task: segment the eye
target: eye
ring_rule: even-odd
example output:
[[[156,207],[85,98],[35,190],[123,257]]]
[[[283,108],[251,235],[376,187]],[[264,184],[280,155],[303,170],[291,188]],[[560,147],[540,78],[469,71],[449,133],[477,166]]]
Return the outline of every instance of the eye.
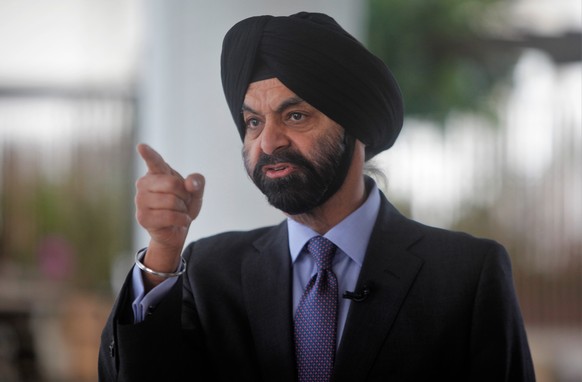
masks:
[[[260,121],[256,118],[249,118],[245,120],[245,124],[247,129],[253,129],[257,128],[260,124]]]
[[[289,114],[289,119],[293,121],[300,121],[305,117],[304,114],[303,114],[299,112],[293,112]]]

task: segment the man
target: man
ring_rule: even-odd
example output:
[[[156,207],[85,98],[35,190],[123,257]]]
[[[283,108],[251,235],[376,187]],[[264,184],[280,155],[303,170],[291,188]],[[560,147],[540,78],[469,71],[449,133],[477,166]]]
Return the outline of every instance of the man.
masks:
[[[249,231],[225,233],[191,243],[180,256],[189,225],[201,209],[204,179],[199,173],[182,178],[152,148],[141,144],[137,149],[147,164],[148,173],[137,182],[137,219],[152,237],[147,248],[140,253],[103,332],[99,364],[100,380],[139,381],[145,380],[192,381],[415,381],[434,380],[459,381],[533,381],[533,368],[521,316],[513,287],[509,260],[504,248],[494,242],[424,226],[401,216],[363,172],[364,162],[393,144],[402,126],[402,103],[399,88],[386,66],[339,26],[332,18],[321,14],[301,13],[287,17],[255,16],[236,24],[225,36],[222,57],[222,78],[226,99],[242,139],[244,162],[250,177],[273,205],[289,217],[281,225]]]

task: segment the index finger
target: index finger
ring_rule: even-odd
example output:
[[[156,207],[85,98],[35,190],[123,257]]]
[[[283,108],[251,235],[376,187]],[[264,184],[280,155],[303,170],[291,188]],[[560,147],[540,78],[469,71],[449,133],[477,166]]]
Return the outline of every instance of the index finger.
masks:
[[[140,144],[136,147],[138,152],[145,162],[149,172],[153,174],[173,174],[173,171],[170,166],[166,163],[161,155],[156,151],[148,145],[144,144]]]

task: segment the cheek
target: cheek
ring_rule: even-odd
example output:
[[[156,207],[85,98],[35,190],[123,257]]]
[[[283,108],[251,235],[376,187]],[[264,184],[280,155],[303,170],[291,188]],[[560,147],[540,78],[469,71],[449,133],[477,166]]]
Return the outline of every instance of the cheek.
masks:
[[[303,156],[306,160],[312,161],[319,157],[322,147],[322,143],[327,137],[319,135],[312,135],[308,137],[301,137],[304,139],[295,139],[293,147],[295,151]]]
[[[247,169],[247,172],[252,173],[253,170],[256,164],[258,159],[259,153],[256,148],[257,145],[254,145],[252,142],[250,143],[245,140],[243,144],[243,149],[242,151],[245,168]]]

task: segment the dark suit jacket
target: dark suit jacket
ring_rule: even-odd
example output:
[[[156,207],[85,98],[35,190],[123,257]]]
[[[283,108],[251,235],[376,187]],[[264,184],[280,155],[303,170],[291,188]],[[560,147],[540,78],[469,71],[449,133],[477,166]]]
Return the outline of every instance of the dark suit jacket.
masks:
[[[534,381],[533,368],[523,323],[513,286],[509,259],[503,247],[492,241],[473,238],[468,235],[427,227],[403,216],[383,197],[381,207],[358,282],[374,285],[370,295],[364,302],[352,302],[335,363],[334,381]],[[190,244],[183,254],[188,264],[187,272],[158,307],[140,324],[132,324],[127,280],[103,332],[99,363],[100,381],[148,381],[157,378],[162,381],[294,381],[296,377],[292,333],[291,272],[286,222],[277,226],[246,232],[225,233]]]

